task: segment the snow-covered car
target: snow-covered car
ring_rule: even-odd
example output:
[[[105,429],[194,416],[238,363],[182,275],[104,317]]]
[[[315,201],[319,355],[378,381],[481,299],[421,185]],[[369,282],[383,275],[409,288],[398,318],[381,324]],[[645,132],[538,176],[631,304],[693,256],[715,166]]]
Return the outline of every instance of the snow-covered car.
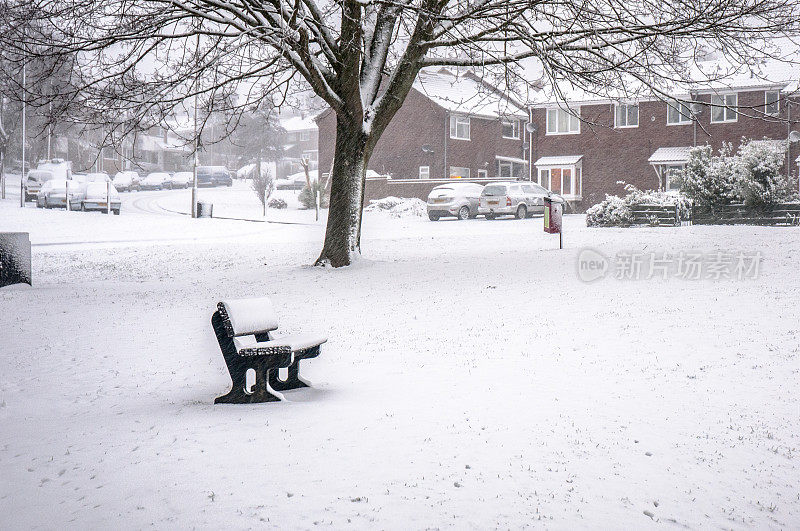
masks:
[[[140,181],[140,190],[161,190],[164,188],[164,184],[169,178],[169,174],[164,172],[154,172],[147,175],[144,179]]]
[[[52,179],[43,184],[36,197],[37,208],[66,208],[67,204],[67,193],[71,199],[80,191],[81,185],[72,181],[61,179]]]
[[[536,183],[524,182],[498,182],[485,185],[480,198],[479,213],[484,215],[490,220],[502,215],[511,215],[519,219],[523,219],[534,213],[544,213],[544,197],[553,197],[563,201],[558,194],[554,194]]]
[[[227,169],[223,166],[198,166],[197,173],[198,186],[204,187],[224,185],[225,186],[232,186],[232,178]]]
[[[124,191],[133,191],[139,189],[139,183],[140,179],[138,173],[135,171],[121,171],[116,174],[113,179],[112,182],[117,190],[121,192]]]
[[[83,184],[75,194],[70,193],[70,208],[74,210],[89,211],[100,211],[107,212],[109,203],[111,206],[111,210],[115,215],[119,215],[121,210],[121,199],[119,193],[111,182],[96,181]]]
[[[289,175],[285,178],[281,179],[276,179],[275,182],[276,189],[281,190],[287,189],[290,190],[301,190],[307,186],[307,182],[305,172],[303,171]],[[309,170],[309,177],[312,182],[318,179],[318,170]]]
[[[174,172],[165,182],[165,187],[170,189],[179,188],[187,188],[191,187],[193,180],[193,172]]]
[[[43,184],[48,181],[53,180],[55,177],[53,172],[49,170],[40,170],[30,170],[27,175],[24,184],[25,201],[34,201]]]
[[[427,200],[427,208],[428,216],[431,221],[436,221],[443,217],[454,216],[461,220],[477,217],[479,210],[479,201],[484,185],[472,183],[448,183],[434,188],[430,193]]]
[[[96,172],[92,173],[87,173],[85,182],[111,182],[111,178],[107,173],[103,172]]]

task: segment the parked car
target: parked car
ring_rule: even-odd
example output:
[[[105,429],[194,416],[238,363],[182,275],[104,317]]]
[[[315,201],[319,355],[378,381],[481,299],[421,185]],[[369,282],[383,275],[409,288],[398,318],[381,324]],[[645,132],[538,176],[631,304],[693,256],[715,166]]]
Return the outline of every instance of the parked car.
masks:
[[[160,190],[164,189],[164,183],[169,179],[169,175],[164,172],[154,172],[147,175],[144,179],[140,181],[140,190]]]
[[[301,190],[307,186],[307,182],[305,172],[301,171],[287,176],[286,178],[280,179],[275,179],[275,185],[276,189],[281,190],[287,189],[290,190]],[[312,182],[318,180],[318,170],[309,170],[309,178]]]
[[[429,219],[435,221],[447,216],[454,216],[461,220],[465,220],[469,218],[475,218],[479,212],[479,201],[484,186],[479,184],[458,182],[441,185],[436,187],[430,192],[427,202],[427,208]]]
[[[194,177],[193,172],[174,172],[165,183],[166,187],[171,189],[178,188],[188,188],[192,186],[193,179]]]
[[[27,175],[24,184],[25,201],[34,201],[43,184],[48,181],[53,180],[55,177],[53,172],[49,170],[41,170],[37,169],[35,170],[30,170]]]
[[[121,171],[116,174],[113,179],[112,182],[117,190],[121,192],[124,191],[130,191],[139,190],[139,183],[140,179],[138,173],[135,171]]]
[[[524,182],[499,182],[489,184],[485,186],[480,198],[479,212],[485,215],[487,219],[493,219],[498,216],[505,215],[513,215],[520,220],[533,214],[544,212],[544,198],[550,196],[563,200],[558,194],[554,194],[536,183]]]
[[[87,173],[85,182],[111,182],[111,178],[107,173],[103,172],[96,172],[92,173]]]
[[[199,166],[197,169],[197,176],[198,186],[203,186],[203,187],[224,185],[227,186],[232,186],[232,178],[229,171],[224,166]]]
[[[61,179],[52,179],[43,184],[36,197],[37,208],[53,208],[55,207],[66,208],[67,204],[67,194],[71,199],[75,194],[79,193],[80,185],[72,181]]]
[[[108,182],[97,181],[85,183],[75,194],[70,193],[70,208],[74,210],[80,210],[85,212],[94,210],[107,212],[109,201],[111,205],[111,210],[115,215],[119,215],[121,210],[121,199],[118,192],[112,183]]]

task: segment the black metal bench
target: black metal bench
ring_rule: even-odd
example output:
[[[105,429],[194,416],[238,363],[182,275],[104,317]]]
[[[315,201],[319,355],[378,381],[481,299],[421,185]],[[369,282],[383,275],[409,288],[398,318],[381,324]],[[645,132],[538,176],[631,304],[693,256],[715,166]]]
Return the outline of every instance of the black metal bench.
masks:
[[[309,386],[299,377],[299,361],[319,356],[321,344],[327,341],[326,337],[312,334],[296,334],[284,336],[271,335],[278,327],[277,316],[269,298],[242,299],[219,302],[211,320],[216,336],[233,384],[230,392],[215,399],[215,403],[256,403],[282,400],[282,396],[276,392]],[[247,389],[246,376],[249,368],[255,371],[255,381],[251,389]],[[279,379],[280,368],[288,368],[288,378]]]

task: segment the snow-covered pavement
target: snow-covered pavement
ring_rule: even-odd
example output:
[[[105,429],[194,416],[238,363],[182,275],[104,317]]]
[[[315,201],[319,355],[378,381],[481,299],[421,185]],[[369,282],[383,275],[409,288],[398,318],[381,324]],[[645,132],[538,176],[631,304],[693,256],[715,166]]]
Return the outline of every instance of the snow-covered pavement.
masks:
[[[321,247],[325,224],[308,211],[275,213],[285,224],[191,218],[123,209],[122,216],[17,208],[12,197],[0,203],[0,231],[29,230],[33,244],[34,285],[0,289],[0,528],[312,528],[414,529],[433,528],[518,528],[544,521],[547,528],[642,528],[667,524],[691,528],[800,528],[800,413],[798,323],[800,228],[714,227],[587,229],[581,215],[565,218],[565,249],[559,252],[557,238],[543,233],[541,220],[430,221],[369,214],[364,217],[363,260],[339,270],[310,267]],[[320,331],[329,337],[319,358],[303,363],[302,371],[315,388],[286,393],[287,402],[244,406],[214,406],[213,399],[231,385],[209,321],[217,300],[262,295],[274,297],[285,331]],[[582,247],[593,247],[610,256],[623,251],[677,252],[682,250],[762,252],[759,277],[745,280],[578,280],[575,263]],[[162,208],[182,198],[166,193]]]

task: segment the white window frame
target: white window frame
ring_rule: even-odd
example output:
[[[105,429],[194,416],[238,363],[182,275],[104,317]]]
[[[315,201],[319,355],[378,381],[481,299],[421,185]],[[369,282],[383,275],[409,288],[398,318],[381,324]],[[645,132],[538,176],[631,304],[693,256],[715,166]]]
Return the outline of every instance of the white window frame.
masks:
[[[765,91],[765,97],[764,114],[768,115],[775,116],[779,115],[780,111],[780,93],[779,89],[774,91]],[[770,94],[775,94],[776,98],[774,102],[769,102],[768,98]],[[775,105],[775,110],[770,112],[769,107],[770,105]]]
[[[306,141],[310,140],[311,136],[311,135],[310,131],[306,130],[298,132],[298,140],[301,141]]]
[[[546,108],[546,135],[561,135],[580,134],[580,106],[573,110],[566,110],[559,107]],[[564,113],[568,115],[567,125],[568,131],[558,131],[559,113]],[[555,126],[554,130],[551,131],[551,111],[556,112]],[[575,120],[574,124],[577,129],[573,129],[573,118]]]
[[[452,178],[470,179],[471,173],[471,172],[470,168],[466,167],[462,167],[450,166],[449,176]],[[454,169],[461,170],[466,170],[466,175],[460,174],[460,176],[458,177],[453,177],[454,173],[453,171]]]
[[[559,183],[561,191],[559,195],[569,200],[581,200],[582,196],[583,174],[581,161],[575,164],[537,166],[537,174],[538,184],[552,192],[552,170],[560,170],[560,176],[561,182]],[[564,194],[563,187],[564,170],[570,170],[570,192]],[[542,182],[542,177],[545,170],[548,175],[546,184]],[[577,174],[580,173],[581,177],[580,182],[576,189]]]
[[[513,162],[510,161],[498,160],[498,173],[497,177],[500,178],[513,179]],[[507,166],[508,170],[508,175],[504,175],[502,168]]]
[[[427,166],[419,166],[419,179],[430,179],[430,166],[425,165]]]
[[[469,116],[453,114],[450,117],[450,138],[458,140],[471,140],[471,124]],[[466,126],[466,136],[458,136],[458,129],[459,125]]]
[[[639,128],[639,107],[638,103],[618,103],[614,105],[614,118],[615,128],[623,129],[624,128]],[[636,124],[632,125],[628,124],[628,112],[630,107],[635,107],[636,111]],[[625,113],[626,123],[623,125],[619,123],[619,111],[621,108],[625,108]]]
[[[488,177],[488,171],[484,169],[481,169],[477,170],[477,178],[482,179],[487,179]]]
[[[669,185],[669,176],[671,170],[683,171],[686,167],[686,163],[680,163],[678,164],[664,164],[662,169],[664,181],[664,188],[665,192],[671,192],[676,193],[680,191],[679,189],[671,189]]]
[[[711,110],[710,123],[733,123],[738,121],[738,112],[734,109],[738,107],[738,93],[711,94]],[[714,120],[714,111],[718,109],[722,110],[723,114],[723,120]],[[728,103],[728,98],[732,96],[735,100],[732,105]],[[733,118],[731,118],[727,115],[732,112]],[[718,101],[715,103],[715,98]]]
[[[692,122],[691,103],[675,100],[667,101],[667,115],[666,122],[667,126],[677,126],[691,124]],[[670,109],[674,109],[678,113],[679,121],[673,122],[670,121]],[[686,113],[681,112],[682,107],[685,109]]]
[[[503,120],[501,125],[503,129],[504,128],[510,125],[512,128],[512,136],[506,136],[505,132],[501,129],[502,138],[507,139],[513,139],[517,140],[520,139],[520,120]]]

